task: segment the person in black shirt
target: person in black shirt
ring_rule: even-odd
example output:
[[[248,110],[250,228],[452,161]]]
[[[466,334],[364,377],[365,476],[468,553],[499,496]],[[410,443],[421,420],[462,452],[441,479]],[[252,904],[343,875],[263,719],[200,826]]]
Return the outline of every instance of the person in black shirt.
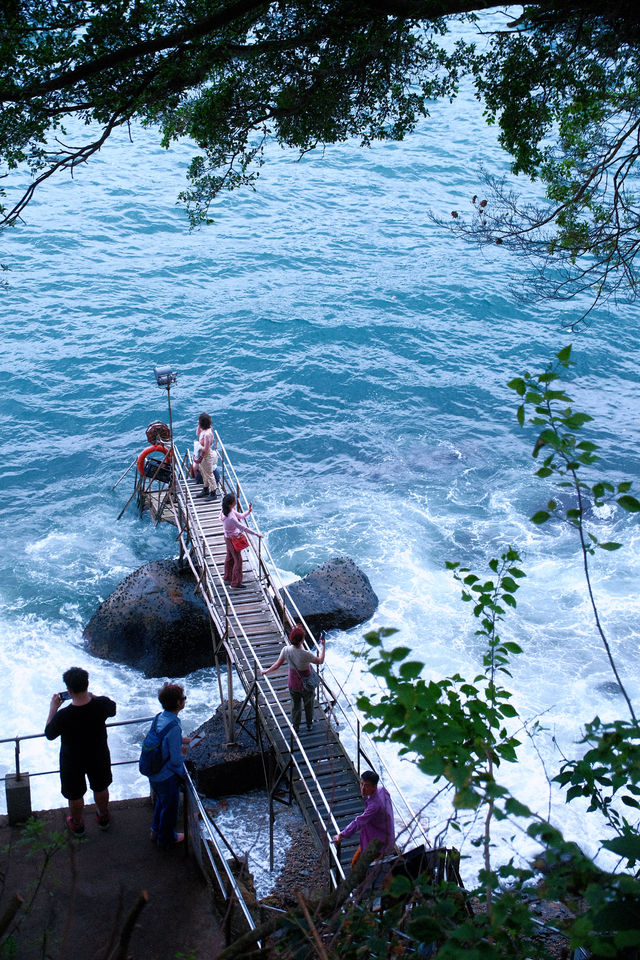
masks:
[[[84,835],[85,826],[83,817],[84,797],[87,787],[85,775],[95,796],[97,824],[104,830],[110,827],[109,800],[109,786],[112,781],[110,756],[105,723],[107,718],[115,716],[117,707],[114,701],[104,696],[97,697],[88,691],[89,674],[81,667],[72,667],[63,674],[68,696],[56,693],[52,696],[45,732],[47,739],[61,738],[60,759],[61,792],[69,801],[70,814],[66,819],[67,827],[73,836],[80,837]],[[62,703],[70,697],[72,703],[64,709],[59,710]]]

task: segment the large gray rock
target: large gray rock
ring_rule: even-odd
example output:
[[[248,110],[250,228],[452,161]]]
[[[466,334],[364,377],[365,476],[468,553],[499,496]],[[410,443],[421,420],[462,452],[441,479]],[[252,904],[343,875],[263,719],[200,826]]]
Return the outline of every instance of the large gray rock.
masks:
[[[338,557],[324,563],[313,570],[302,579],[291,583],[287,588],[301,614],[313,632],[334,629],[348,629],[369,620],[378,606],[378,599],[371,586],[369,579],[349,557]]]
[[[254,720],[251,716],[243,715],[243,725],[234,724],[234,740],[231,744],[227,740],[222,711],[229,709],[226,702],[217,708],[215,714],[195,731],[203,736],[203,740],[188,751],[189,766],[192,770],[199,793],[212,798],[238,794],[265,786],[265,767],[257,739]],[[237,717],[241,703],[234,700],[234,710]]]
[[[89,652],[98,657],[133,666],[149,677],[182,677],[198,669],[213,665],[212,641],[207,608],[199,593],[194,592],[195,581],[189,569],[182,569],[176,559],[147,563],[125,579],[98,609],[85,628],[83,635]],[[350,628],[369,619],[378,605],[378,600],[365,574],[348,558],[336,558],[317,567],[304,578],[291,584],[288,588],[298,608],[313,631]]]
[[[83,634],[87,648],[95,656],[131,665],[150,677],[164,676],[181,677],[197,669],[213,664],[212,641],[207,608],[200,595],[194,593],[194,579],[189,570],[183,571],[177,560],[162,560],[146,564],[127,577],[101,605],[86,626]]]

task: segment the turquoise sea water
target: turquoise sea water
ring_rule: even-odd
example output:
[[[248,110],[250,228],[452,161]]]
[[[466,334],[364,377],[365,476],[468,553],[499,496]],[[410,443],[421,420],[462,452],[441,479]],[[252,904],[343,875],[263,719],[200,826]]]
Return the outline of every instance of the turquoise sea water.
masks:
[[[256,190],[220,198],[214,226],[192,234],[176,201],[192,151],[186,144],[167,154],[147,130],[118,138],[73,179],[47,184],[27,210],[24,223],[2,236],[1,260],[11,266],[1,298],[3,344],[0,653],[4,692],[0,704],[0,737],[39,731],[64,668],[75,662],[88,665],[94,690],[115,696],[123,719],[153,712],[158,682],[85,654],[80,633],[95,609],[123,577],[148,560],[175,554],[174,528],[155,529],[131,509],[116,523],[131,486],[111,487],[143,445],[146,423],[166,416],[166,393],[154,386],[153,365],[171,363],[180,375],[172,394],[175,432],[181,446],[190,446],[199,410],[209,409],[245,485],[273,555],[286,577],[300,576],[330,557],[348,553],[366,572],[381,601],[370,627],[393,626],[426,663],[426,676],[477,670],[481,654],[469,614],[443,564],[451,558],[479,571],[509,542],[520,548],[528,577],[520,591],[518,612],[501,632],[525,646],[513,672],[514,701],[525,718],[539,716],[552,735],[535,748],[525,738],[522,766],[504,775],[522,798],[547,813],[548,785],[542,762],[557,765],[560,749],[570,753],[581,724],[596,713],[610,717],[624,707],[606,685],[611,678],[587,606],[576,539],[559,527],[536,529],[527,518],[549,498],[549,488],[533,477],[532,432],[519,429],[507,381],[527,368],[541,369],[569,339],[562,327],[576,309],[516,301],[511,285],[520,286],[526,266],[501,249],[477,250],[452,237],[428,219],[429,208],[446,218],[452,209],[466,209],[478,186],[478,164],[506,171],[508,164],[471,97],[435,106],[431,118],[404,142],[363,151],[348,143],[298,162],[274,147]],[[639,309],[620,306],[599,312],[574,340],[577,363],[572,393],[595,417],[592,434],[601,445],[610,477],[639,478]],[[624,540],[624,550],[594,558],[593,573],[604,622],[629,690],[638,704],[639,544],[637,521],[605,509],[593,518],[600,538]],[[350,653],[362,647],[363,628],[330,636],[328,657],[352,695],[371,683]],[[189,676],[189,727],[209,715],[218,695],[212,670]],[[386,748],[385,757],[417,807],[434,793],[432,784]],[[595,842],[578,809],[555,803],[552,814],[591,850]],[[26,767],[49,770],[57,764],[56,748],[36,740],[24,747]],[[35,807],[59,801],[56,777],[34,780]],[[120,769],[113,796],[145,790],[145,781]],[[428,826],[434,832],[448,810],[442,805],[426,810]],[[128,729],[113,736],[116,750],[131,747],[137,736]],[[12,750],[0,752],[1,771],[11,767]]]

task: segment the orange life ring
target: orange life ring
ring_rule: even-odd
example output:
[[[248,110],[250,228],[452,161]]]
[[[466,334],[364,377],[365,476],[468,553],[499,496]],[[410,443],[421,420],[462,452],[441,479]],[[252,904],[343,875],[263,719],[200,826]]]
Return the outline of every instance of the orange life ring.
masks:
[[[144,449],[137,458],[137,469],[140,475],[144,476],[144,464],[147,456],[154,452],[161,452],[166,454],[165,463],[168,463],[170,456],[170,449],[161,444],[154,444]]]

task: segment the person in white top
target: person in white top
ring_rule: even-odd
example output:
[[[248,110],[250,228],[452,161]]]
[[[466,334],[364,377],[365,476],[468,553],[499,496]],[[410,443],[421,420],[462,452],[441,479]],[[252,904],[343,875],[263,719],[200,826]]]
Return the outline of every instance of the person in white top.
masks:
[[[305,687],[304,679],[311,674],[311,664],[321,665],[325,659],[325,653],[326,641],[324,632],[320,634],[321,650],[320,654],[316,654],[301,645],[305,637],[304,627],[298,625],[291,630],[289,637],[290,645],[285,646],[277,659],[269,668],[261,670],[262,675],[270,674],[279,668],[285,662],[289,665],[288,686],[292,703],[292,724],[297,734],[299,730],[302,714],[302,705],[304,704],[305,715],[307,730],[312,729],[315,689]]]
[[[203,481],[203,491],[197,496],[216,498],[218,494],[218,487],[220,480],[220,475],[216,468],[218,457],[216,448],[217,444],[217,439],[214,435],[212,427],[212,421],[209,414],[204,412],[200,414],[196,431],[199,447],[193,461],[195,469],[199,468]]]

